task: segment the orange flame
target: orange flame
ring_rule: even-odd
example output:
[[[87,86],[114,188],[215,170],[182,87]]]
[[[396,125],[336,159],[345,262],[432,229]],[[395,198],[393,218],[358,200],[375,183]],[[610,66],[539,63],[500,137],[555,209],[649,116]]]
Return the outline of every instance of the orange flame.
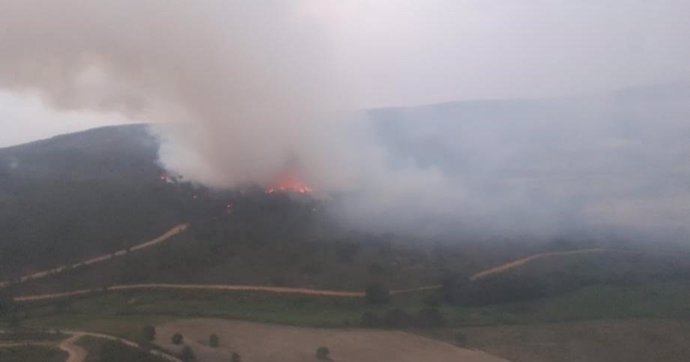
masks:
[[[266,193],[270,194],[279,192],[288,193],[294,193],[305,194],[313,192],[313,189],[299,179],[292,175],[284,175],[277,183],[271,186],[266,189]]]

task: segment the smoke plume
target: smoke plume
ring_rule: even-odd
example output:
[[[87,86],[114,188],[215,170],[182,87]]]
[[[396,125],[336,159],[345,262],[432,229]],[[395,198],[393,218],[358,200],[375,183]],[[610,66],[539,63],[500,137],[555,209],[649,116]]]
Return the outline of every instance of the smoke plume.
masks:
[[[301,7],[303,3],[211,1],[194,2],[149,0],[98,2],[83,0],[51,1],[47,0],[3,1],[0,36],[0,86],[15,92],[36,92],[54,107],[62,109],[87,109],[121,113],[143,121],[172,124],[163,131],[162,163],[192,180],[215,186],[232,186],[253,182],[266,185],[291,160],[297,158],[300,165],[310,166],[323,161],[323,149],[318,143],[318,134],[329,127],[324,123],[343,107],[345,97],[330,66],[331,53],[324,33]],[[316,177],[313,167],[304,169],[306,176]]]

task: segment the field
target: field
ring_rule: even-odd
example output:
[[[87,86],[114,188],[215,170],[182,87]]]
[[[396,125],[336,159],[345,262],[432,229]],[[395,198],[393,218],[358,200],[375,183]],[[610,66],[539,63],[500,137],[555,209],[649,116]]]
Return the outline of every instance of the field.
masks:
[[[574,362],[578,361],[636,362],[659,361],[687,361],[690,354],[690,321],[634,319],[632,320],[608,320],[513,326],[480,327],[462,328],[462,332],[467,338],[467,344],[493,354],[508,358],[514,362]]]
[[[290,296],[282,296],[254,293],[151,291],[107,292],[95,296],[21,305],[28,317],[23,323],[30,325],[43,324],[64,328],[79,328],[79,321],[91,318],[96,319],[121,318],[126,316],[156,319],[203,317],[223,318],[317,327],[350,327],[360,325],[362,314],[368,311],[381,316],[390,310],[400,309],[412,316],[438,302],[437,292],[426,292],[404,296],[395,296],[388,304],[368,304],[364,299],[342,298],[321,298]],[[678,281],[634,286],[614,286],[596,285],[553,297],[476,307],[441,304],[437,307],[448,326],[458,326],[548,323],[582,320],[641,318],[675,318],[684,319],[690,317],[690,309],[687,303],[690,298],[690,282]],[[73,320],[71,324],[62,324],[61,320]]]
[[[64,362],[67,357],[67,353],[59,350],[55,347],[42,346],[38,345],[24,346],[16,346],[6,347],[0,342],[0,361],[5,362]]]
[[[87,352],[87,356],[84,362],[121,362],[125,361],[130,362],[166,362],[166,360],[149,354],[149,353],[129,347],[117,342],[87,336],[83,336],[76,344],[82,348]]]
[[[383,331],[352,329],[316,329],[212,319],[193,319],[168,322],[157,327],[157,342],[168,348],[175,348],[170,343],[171,335],[179,332],[184,336],[186,344],[192,348],[199,359],[211,362],[228,361],[233,352],[239,353],[244,360],[260,362],[275,361],[293,362],[316,361],[315,352],[322,345],[330,350],[331,358],[336,361],[356,361],[363,362],[396,361],[402,362],[433,361],[500,362],[505,360],[480,352],[456,347],[452,345],[398,331]],[[218,348],[210,348],[208,342],[210,333],[216,333],[221,341]]]

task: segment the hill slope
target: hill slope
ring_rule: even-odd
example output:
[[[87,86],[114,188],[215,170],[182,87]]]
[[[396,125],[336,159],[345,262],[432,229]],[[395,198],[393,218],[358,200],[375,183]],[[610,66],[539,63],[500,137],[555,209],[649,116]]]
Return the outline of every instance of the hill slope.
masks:
[[[0,149],[0,275],[11,276],[39,268],[62,264],[89,255],[95,255],[147,239],[184,219],[179,196],[159,181],[161,171],[156,164],[157,147],[154,139],[147,135],[144,125],[103,128],[8,148]]]

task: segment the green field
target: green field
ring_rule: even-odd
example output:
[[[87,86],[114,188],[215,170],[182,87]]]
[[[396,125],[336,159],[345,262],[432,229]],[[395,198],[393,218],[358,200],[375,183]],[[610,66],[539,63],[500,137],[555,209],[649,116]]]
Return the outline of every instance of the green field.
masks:
[[[30,346],[8,347],[0,347],[0,361],[5,362],[64,362],[67,357],[67,353],[54,348],[41,346]]]
[[[27,316],[22,325],[35,327],[82,328],[132,337],[111,326],[109,321],[114,321],[114,326],[133,323],[142,325],[168,319],[198,317],[213,317],[306,326],[327,327],[346,327],[359,326],[363,312],[371,312],[381,316],[393,309],[400,309],[413,316],[421,310],[437,303],[436,292],[427,292],[404,296],[395,296],[389,304],[372,305],[361,299],[347,299],[282,296],[252,293],[154,291],[139,291],[135,292],[109,292],[95,296],[56,302],[24,305],[21,310]],[[590,286],[570,293],[542,299],[477,307],[456,306],[445,304],[437,306],[448,326],[461,326],[551,323],[580,320],[640,318],[689,318],[690,282],[681,281],[631,286]]]
[[[164,362],[168,360],[154,356],[144,351],[135,349],[117,342],[88,336],[83,336],[76,344],[84,348],[88,353],[85,362]]]

